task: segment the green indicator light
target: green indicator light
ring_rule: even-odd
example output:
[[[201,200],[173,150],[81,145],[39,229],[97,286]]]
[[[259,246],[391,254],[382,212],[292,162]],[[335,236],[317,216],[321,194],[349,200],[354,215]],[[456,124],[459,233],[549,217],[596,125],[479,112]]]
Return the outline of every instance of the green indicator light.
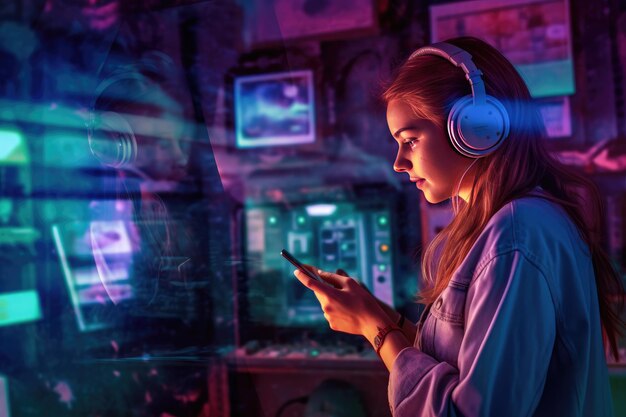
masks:
[[[274,216],[270,216],[268,220],[270,224],[275,225],[277,222],[277,218]]]
[[[304,216],[299,216],[297,219],[298,224],[302,225],[303,224],[307,221],[306,220]]]
[[[343,243],[341,246],[342,251],[347,251],[348,249],[348,245],[347,243]]]
[[[379,264],[378,267],[379,271],[383,272],[386,271],[387,267],[385,264]]]
[[[388,221],[387,217],[386,216],[382,216],[378,218],[378,221],[381,226],[387,225]]]
[[[312,349],[310,352],[310,356],[314,356],[314,357],[319,355],[320,353],[320,351],[316,349]]]

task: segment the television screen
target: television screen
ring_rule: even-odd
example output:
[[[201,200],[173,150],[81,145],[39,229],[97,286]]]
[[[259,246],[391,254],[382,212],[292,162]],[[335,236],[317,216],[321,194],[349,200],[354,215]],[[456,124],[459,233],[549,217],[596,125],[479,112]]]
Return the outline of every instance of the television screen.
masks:
[[[247,148],[267,146],[302,144],[315,142],[316,131],[313,74],[310,70],[296,71],[237,77],[234,83],[235,121],[236,143],[237,148]]]

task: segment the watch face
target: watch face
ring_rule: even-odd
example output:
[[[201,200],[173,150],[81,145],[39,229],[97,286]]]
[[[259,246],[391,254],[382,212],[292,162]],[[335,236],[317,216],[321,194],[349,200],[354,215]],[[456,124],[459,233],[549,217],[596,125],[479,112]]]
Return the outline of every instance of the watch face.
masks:
[[[381,346],[380,345],[382,341],[380,336],[378,335],[377,335],[374,340],[375,347]]]

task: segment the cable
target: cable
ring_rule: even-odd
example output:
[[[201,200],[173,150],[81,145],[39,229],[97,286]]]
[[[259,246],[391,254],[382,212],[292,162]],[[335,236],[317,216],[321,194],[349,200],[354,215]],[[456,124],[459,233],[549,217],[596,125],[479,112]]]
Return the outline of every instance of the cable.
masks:
[[[293,404],[298,403],[305,405],[307,404],[309,397],[307,396],[302,396],[304,397],[299,397],[289,400],[279,407],[279,408],[276,413],[275,417],[281,417],[282,414],[287,407]]]
[[[453,196],[453,207],[453,211],[455,216],[458,214],[458,202],[459,194],[460,189],[462,181],[469,170],[480,158],[476,158],[467,168],[462,175],[456,189],[456,191]],[[454,204],[456,201],[457,203],[457,204]]]

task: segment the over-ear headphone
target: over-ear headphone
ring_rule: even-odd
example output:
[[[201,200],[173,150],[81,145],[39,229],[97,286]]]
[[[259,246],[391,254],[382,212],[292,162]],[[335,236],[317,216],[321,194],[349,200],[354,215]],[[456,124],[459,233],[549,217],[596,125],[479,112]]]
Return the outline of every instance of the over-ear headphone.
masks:
[[[472,56],[466,51],[452,44],[441,42],[420,48],[411,54],[409,61],[416,56],[427,55],[435,55],[446,59],[464,71],[472,90],[472,94],[462,97],[453,104],[447,119],[447,129],[453,148],[462,155],[471,158],[481,158],[493,152],[502,144],[509,134],[510,126],[510,120],[507,111],[499,100],[486,94],[482,73],[476,66],[472,60]]]
[[[130,123],[123,115],[107,108],[105,103],[104,110],[100,111],[100,102],[113,102],[117,100],[128,102],[139,99],[132,96],[133,92],[127,90],[122,87],[115,96],[115,87],[121,83],[133,83],[142,90],[149,91],[155,84],[155,79],[161,79],[171,73],[174,67],[174,61],[165,53],[158,51],[149,51],[142,56],[140,61],[129,65],[120,66],[107,78],[99,84],[95,91],[89,115],[87,128],[89,146],[92,154],[104,165],[115,168],[122,168],[131,164],[136,160],[138,150],[136,138]]]
[[[97,160],[104,165],[114,168],[121,168],[135,161],[137,154],[137,142],[131,125],[122,115],[113,111],[97,111],[97,103],[103,93],[115,84],[125,81],[144,81],[141,75],[131,72],[126,72],[115,75],[103,81],[96,90],[88,121],[88,141],[91,152]]]

